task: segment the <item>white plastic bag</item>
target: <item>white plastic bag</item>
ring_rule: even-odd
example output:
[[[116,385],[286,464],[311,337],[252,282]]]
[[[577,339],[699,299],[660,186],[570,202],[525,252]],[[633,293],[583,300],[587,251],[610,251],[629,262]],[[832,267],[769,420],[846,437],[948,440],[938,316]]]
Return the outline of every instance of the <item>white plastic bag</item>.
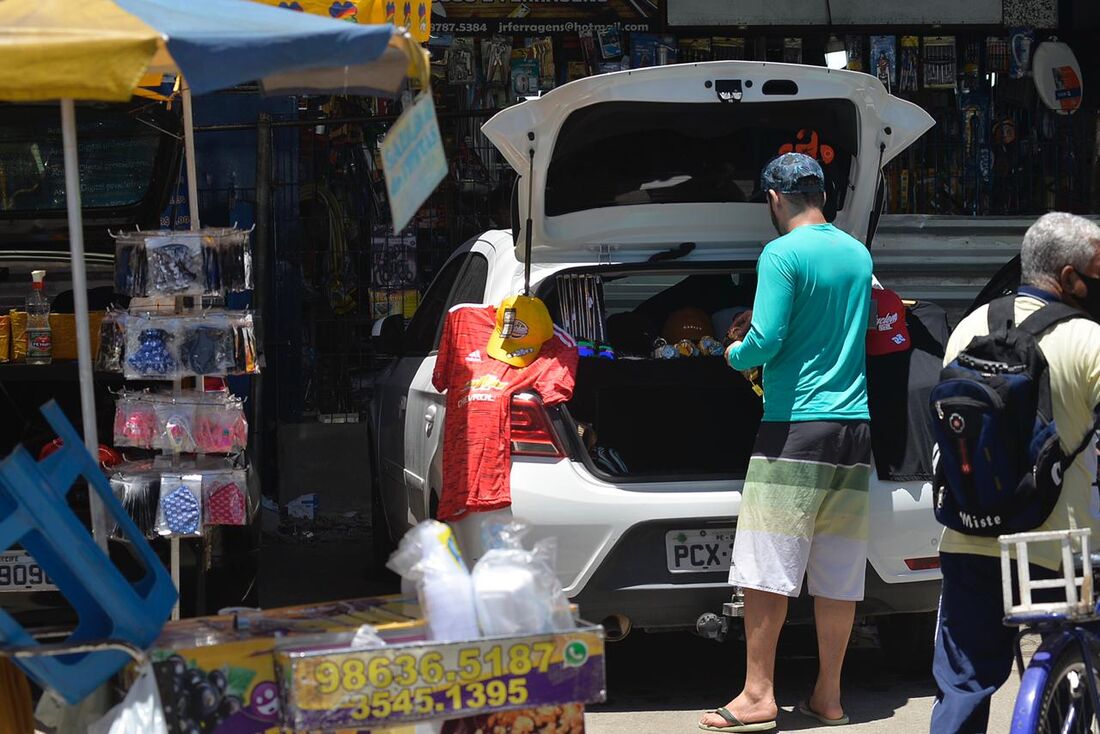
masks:
[[[432,639],[439,641],[460,641],[476,639],[479,635],[470,574],[463,561],[451,530],[447,525],[430,519],[421,523],[407,532],[386,565],[403,578],[415,581],[422,610],[426,618]]]
[[[479,626],[485,636],[539,634],[572,629],[576,626],[568,600],[556,575],[556,539],[546,539],[536,544],[533,550],[525,550],[519,541],[525,527],[519,523],[485,529],[487,551],[474,567],[472,578]]]
[[[169,734],[162,710],[155,678],[151,665],[147,663],[141,667],[139,675],[127,693],[123,701],[111,709],[99,720],[88,728],[88,734]]]

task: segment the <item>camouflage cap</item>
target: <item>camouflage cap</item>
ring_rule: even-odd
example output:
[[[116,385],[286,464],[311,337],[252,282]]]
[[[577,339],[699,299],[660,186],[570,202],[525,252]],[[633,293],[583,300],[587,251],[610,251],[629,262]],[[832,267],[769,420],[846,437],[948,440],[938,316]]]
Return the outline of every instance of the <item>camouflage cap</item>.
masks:
[[[762,173],[761,184],[762,191],[774,190],[780,194],[814,193],[825,192],[825,181],[822,169],[817,161],[803,153],[785,153],[774,158],[766,165]]]

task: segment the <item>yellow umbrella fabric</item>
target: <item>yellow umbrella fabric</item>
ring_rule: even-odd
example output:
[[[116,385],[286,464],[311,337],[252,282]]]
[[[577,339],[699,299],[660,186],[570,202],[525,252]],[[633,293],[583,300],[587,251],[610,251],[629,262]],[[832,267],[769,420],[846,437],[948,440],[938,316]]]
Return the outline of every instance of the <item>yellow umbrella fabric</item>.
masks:
[[[128,101],[154,57],[163,38],[153,29],[109,0],[3,0],[0,5],[0,98],[10,101],[43,101],[69,98],[79,100]]]

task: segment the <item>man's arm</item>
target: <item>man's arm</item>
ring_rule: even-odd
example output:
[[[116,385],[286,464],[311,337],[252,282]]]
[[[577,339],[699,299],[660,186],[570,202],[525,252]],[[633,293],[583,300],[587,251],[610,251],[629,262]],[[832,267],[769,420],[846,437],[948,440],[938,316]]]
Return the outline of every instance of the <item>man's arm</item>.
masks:
[[[794,298],[794,293],[797,276],[793,266],[785,259],[765,249],[760,258],[758,266],[758,285],[753,308],[751,326],[741,343],[730,348],[727,354],[727,361],[733,369],[741,370],[764,365],[778,353],[786,336]]]

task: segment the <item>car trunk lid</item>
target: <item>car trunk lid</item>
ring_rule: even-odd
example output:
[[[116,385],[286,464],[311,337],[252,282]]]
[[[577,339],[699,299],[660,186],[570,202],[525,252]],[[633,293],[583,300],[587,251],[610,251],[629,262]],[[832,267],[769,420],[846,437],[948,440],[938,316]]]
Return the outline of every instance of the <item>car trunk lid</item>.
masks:
[[[773,155],[790,150],[811,154],[824,165],[829,193],[828,213],[837,226],[863,240],[866,235],[882,167],[935,123],[920,107],[893,96],[871,75],[815,67],[755,62],[716,62],[658,67],[582,79],[497,114],[481,128],[521,177],[517,191],[520,230],[517,243],[524,244],[529,209],[533,263],[621,261],[638,263],[686,241],[694,245],[682,258],[710,260],[742,256],[775,236],[759,182],[760,169]]]

